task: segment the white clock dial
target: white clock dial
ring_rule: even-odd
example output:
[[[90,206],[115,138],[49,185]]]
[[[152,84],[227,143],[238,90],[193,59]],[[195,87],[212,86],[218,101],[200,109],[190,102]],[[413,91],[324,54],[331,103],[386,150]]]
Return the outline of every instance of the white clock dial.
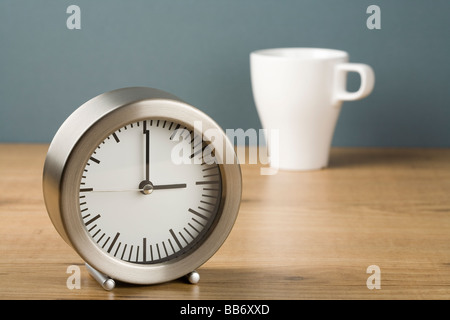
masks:
[[[80,184],[80,213],[87,232],[102,250],[115,258],[134,263],[149,264],[167,261],[188,253],[204,238],[216,218],[222,196],[220,167],[216,164],[206,164],[202,159],[202,152],[206,145],[194,132],[175,122],[161,119],[150,119],[131,123],[119,129],[106,138],[95,150],[86,164]],[[191,154],[183,156],[188,158],[190,163],[177,164],[172,160],[173,148],[181,143],[189,146],[181,150],[190,150]]]

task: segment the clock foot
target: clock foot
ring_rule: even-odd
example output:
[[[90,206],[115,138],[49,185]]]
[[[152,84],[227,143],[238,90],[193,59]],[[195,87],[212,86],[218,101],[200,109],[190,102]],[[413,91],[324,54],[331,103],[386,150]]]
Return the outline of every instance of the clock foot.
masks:
[[[87,269],[89,273],[102,287],[104,289],[108,291],[113,290],[115,287],[115,281],[109,277],[101,273],[89,265],[90,264],[85,263]]]
[[[192,284],[197,284],[200,280],[200,276],[198,272],[194,270],[195,271],[193,271],[186,275],[187,280]]]

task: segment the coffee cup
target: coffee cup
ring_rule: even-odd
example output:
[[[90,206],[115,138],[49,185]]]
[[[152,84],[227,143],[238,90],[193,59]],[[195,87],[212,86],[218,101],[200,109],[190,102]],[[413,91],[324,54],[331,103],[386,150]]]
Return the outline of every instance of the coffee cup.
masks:
[[[375,77],[372,68],[366,64],[356,63],[349,63],[349,53],[339,50],[315,48],[276,48],[255,51],[250,54],[251,81],[254,100],[261,123],[266,132],[278,129],[278,141],[267,141],[270,158],[278,161],[271,161],[271,166],[277,169],[292,170],[314,170],[328,167],[329,153],[334,132],[343,101],[359,100],[369,95],[374,87]],[[357,72],[362,80],[359,89],[353,92],[347,91],[346,86],[348,72]],[[274,155],[275,150],[278,154]]]

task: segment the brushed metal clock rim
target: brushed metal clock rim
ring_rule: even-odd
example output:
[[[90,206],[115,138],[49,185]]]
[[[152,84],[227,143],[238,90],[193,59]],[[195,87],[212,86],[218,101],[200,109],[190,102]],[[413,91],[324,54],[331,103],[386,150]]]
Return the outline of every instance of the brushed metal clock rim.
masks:
[[[219,161],[224,161],[221,155],[234,154],[234,149],[224,133],[216,123],[205,114],[182,101],[172,97],[162,97],[157,92],[144,88],[129,88],[136,93],[136,89],[141,97],[139,101],[135,101],[134,95],[125,90],[133,100],[127,103],[124,98],[119,104],[111,92],[100,95],[103,99],[94,98],[96,103],[89,103],[89,108],[82,106],[84,112],[78,112],[77,118],[96,118],[94,122],[85,121],[77,141],[68,141],[74,145],[67,157],[59,156],[59,160],[65,158],[64,163],[57,163],[53,170],[60,171],[51,173],[52,167],[45,166],[44,175],[61,177],[57,185],[58,210],[55,211],[54,196],[46,200],[46,204],[49,209],[49,214],[57,230],[85,261],[101,272],[115,279],[136,284],[153,284],[172,280],[182,276],[197,268],[208,260],[220,248],[230,232],[237,217],[242,192],[240,167],[235,156],[234,164],[219,165],[222,176],[222,197],[219,209],[220,215],[202,242],[190,253],[172,260],[156,264],[144,265],[130,263],[114,258],[99,248],[85,228],[79,210],[79,184],[86,161],[101,141],[117,129],[129,123],[150,118],[169,119],[193,128],[195,121],[202,121],[203,130],[214,129],[221,133],[221,140],[211,142],[216,148],[221,142],[225,153],[216,155]],[[49,183],[50,178],[44,178],[45,191],[54,192],[55,181]],[[72,125],[80,125],[79,121],[65,123],[64,135],[73,130]],[[52,143],[47,159],[52,163],[52,154],[60,149]],[[56,143],[62,143],[59,138]],[[89,114],[95,109],[94,114]]]

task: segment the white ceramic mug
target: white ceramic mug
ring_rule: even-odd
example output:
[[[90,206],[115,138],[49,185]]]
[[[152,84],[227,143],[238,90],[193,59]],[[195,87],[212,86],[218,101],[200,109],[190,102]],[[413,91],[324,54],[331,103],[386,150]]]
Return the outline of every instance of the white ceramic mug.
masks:
[[[357,100],[365,97],[370,94],[374,86],[375,78],[372,68],[366,64],[348,63],[349,57],[347,52],[330,49],[308,48],[279,48],[255,51],[250,54],[251,80],[254,99],[263,128],[269,131],[274,130],[279,130],[279,139],[277,148],[271,146],[272,142],[268,141],[269,153],[274,158],[273,151],[278,150],[277,163],[271,162],[271,166],[288,170],[311,170],[325,168],[328,164],[329,152],[335,127],[343,101]],[[347,92],[346,87],[347,72],[356,72],[360,74],[361,80],[360,88],[355,92]]]

